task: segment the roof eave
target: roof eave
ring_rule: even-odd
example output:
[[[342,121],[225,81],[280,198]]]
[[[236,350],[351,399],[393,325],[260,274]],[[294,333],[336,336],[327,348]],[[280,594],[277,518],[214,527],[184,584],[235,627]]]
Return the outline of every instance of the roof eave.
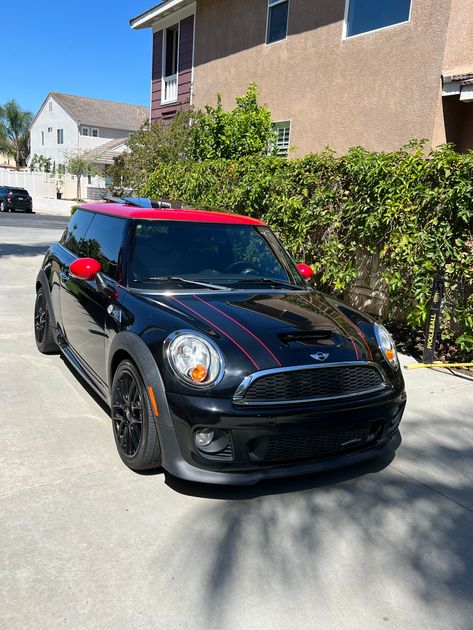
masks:
[[[131,28],[137,30],[151,27],[153,23],[171,14],[194,1],[195,0],[165,0],[147,11],[129,20]]]

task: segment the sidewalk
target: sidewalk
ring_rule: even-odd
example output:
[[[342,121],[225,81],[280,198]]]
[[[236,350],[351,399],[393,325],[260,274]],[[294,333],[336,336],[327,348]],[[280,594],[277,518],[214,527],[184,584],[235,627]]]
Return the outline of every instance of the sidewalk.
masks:
[[[77,201],[67,200],[61,200],[36,196],[33,196],[33,208],[34,212],[40,214],[63,215],[69,216],[71,207],[77,204]]]

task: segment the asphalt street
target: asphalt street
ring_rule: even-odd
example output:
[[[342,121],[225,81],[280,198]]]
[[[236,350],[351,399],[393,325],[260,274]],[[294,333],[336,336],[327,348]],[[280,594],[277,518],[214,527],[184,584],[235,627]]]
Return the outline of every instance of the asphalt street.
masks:
[[[265,483],[242,489],[195,485],[176,480],[163,473],[139,475],[125,468],[116,453],[107,411],[87,390],[59,356],[42,356],[36,350],[33,335],[34,282],[45,250],[63,231],[67,217],[4,214],[0,216],[0,520],[1,530],[0,593],[0,628],[7,630],[33,629],[168,630],[319,629],[350,630],[385,629],[473,630],[473,379],[439,371],[417,370],[405,373],[409,401],[402,425],[403,443],[393,462],[359,466],[329,474]]]

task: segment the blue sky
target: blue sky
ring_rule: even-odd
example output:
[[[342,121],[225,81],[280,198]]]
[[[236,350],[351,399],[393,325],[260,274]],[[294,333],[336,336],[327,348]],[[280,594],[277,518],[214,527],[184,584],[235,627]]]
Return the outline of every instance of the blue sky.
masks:
[[[151,62],[151,29],[135,31],[129,27],[129,19],[157,4],[157,0],[49,0],[1,0],[0,19],[1,23],[0,86],[0,105],[13,97],[24,108],[36,113],[49,91],[53,91],[138,104],[149,105]]]

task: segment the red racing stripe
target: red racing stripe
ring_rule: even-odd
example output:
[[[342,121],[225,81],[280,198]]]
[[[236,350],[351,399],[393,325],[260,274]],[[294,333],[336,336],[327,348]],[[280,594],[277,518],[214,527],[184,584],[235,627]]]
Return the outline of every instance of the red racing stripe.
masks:
[[[186,308],[205,321],[220,332],[225,336],[232,341],[234,345],[240,349],[248,358],[258,371],[260,368],[247,351],[234,339],[227,333],[221,329],[212,322],[196,311],[189,306],[179,300],[173,296],[169,296],[174,300],[182,306]]]
[[[373,356],[365,335],[364,334],[348,317],[341,312],[338,313],[347,321],[347,322],[362,338],[365,346],[367,350],[371,361],[373,360]]]
[[[259,338],[247,328],[235,319],[227,314],[225,312],[206,301],[202,299],[198,296],[194,294],[194,297],[216,311],[220,313],[227,318],[233,322],[245,331],[255,339],[271,356],[278,365],[283,366],[280,362],[270,349],[266,345],[263,341]]]

